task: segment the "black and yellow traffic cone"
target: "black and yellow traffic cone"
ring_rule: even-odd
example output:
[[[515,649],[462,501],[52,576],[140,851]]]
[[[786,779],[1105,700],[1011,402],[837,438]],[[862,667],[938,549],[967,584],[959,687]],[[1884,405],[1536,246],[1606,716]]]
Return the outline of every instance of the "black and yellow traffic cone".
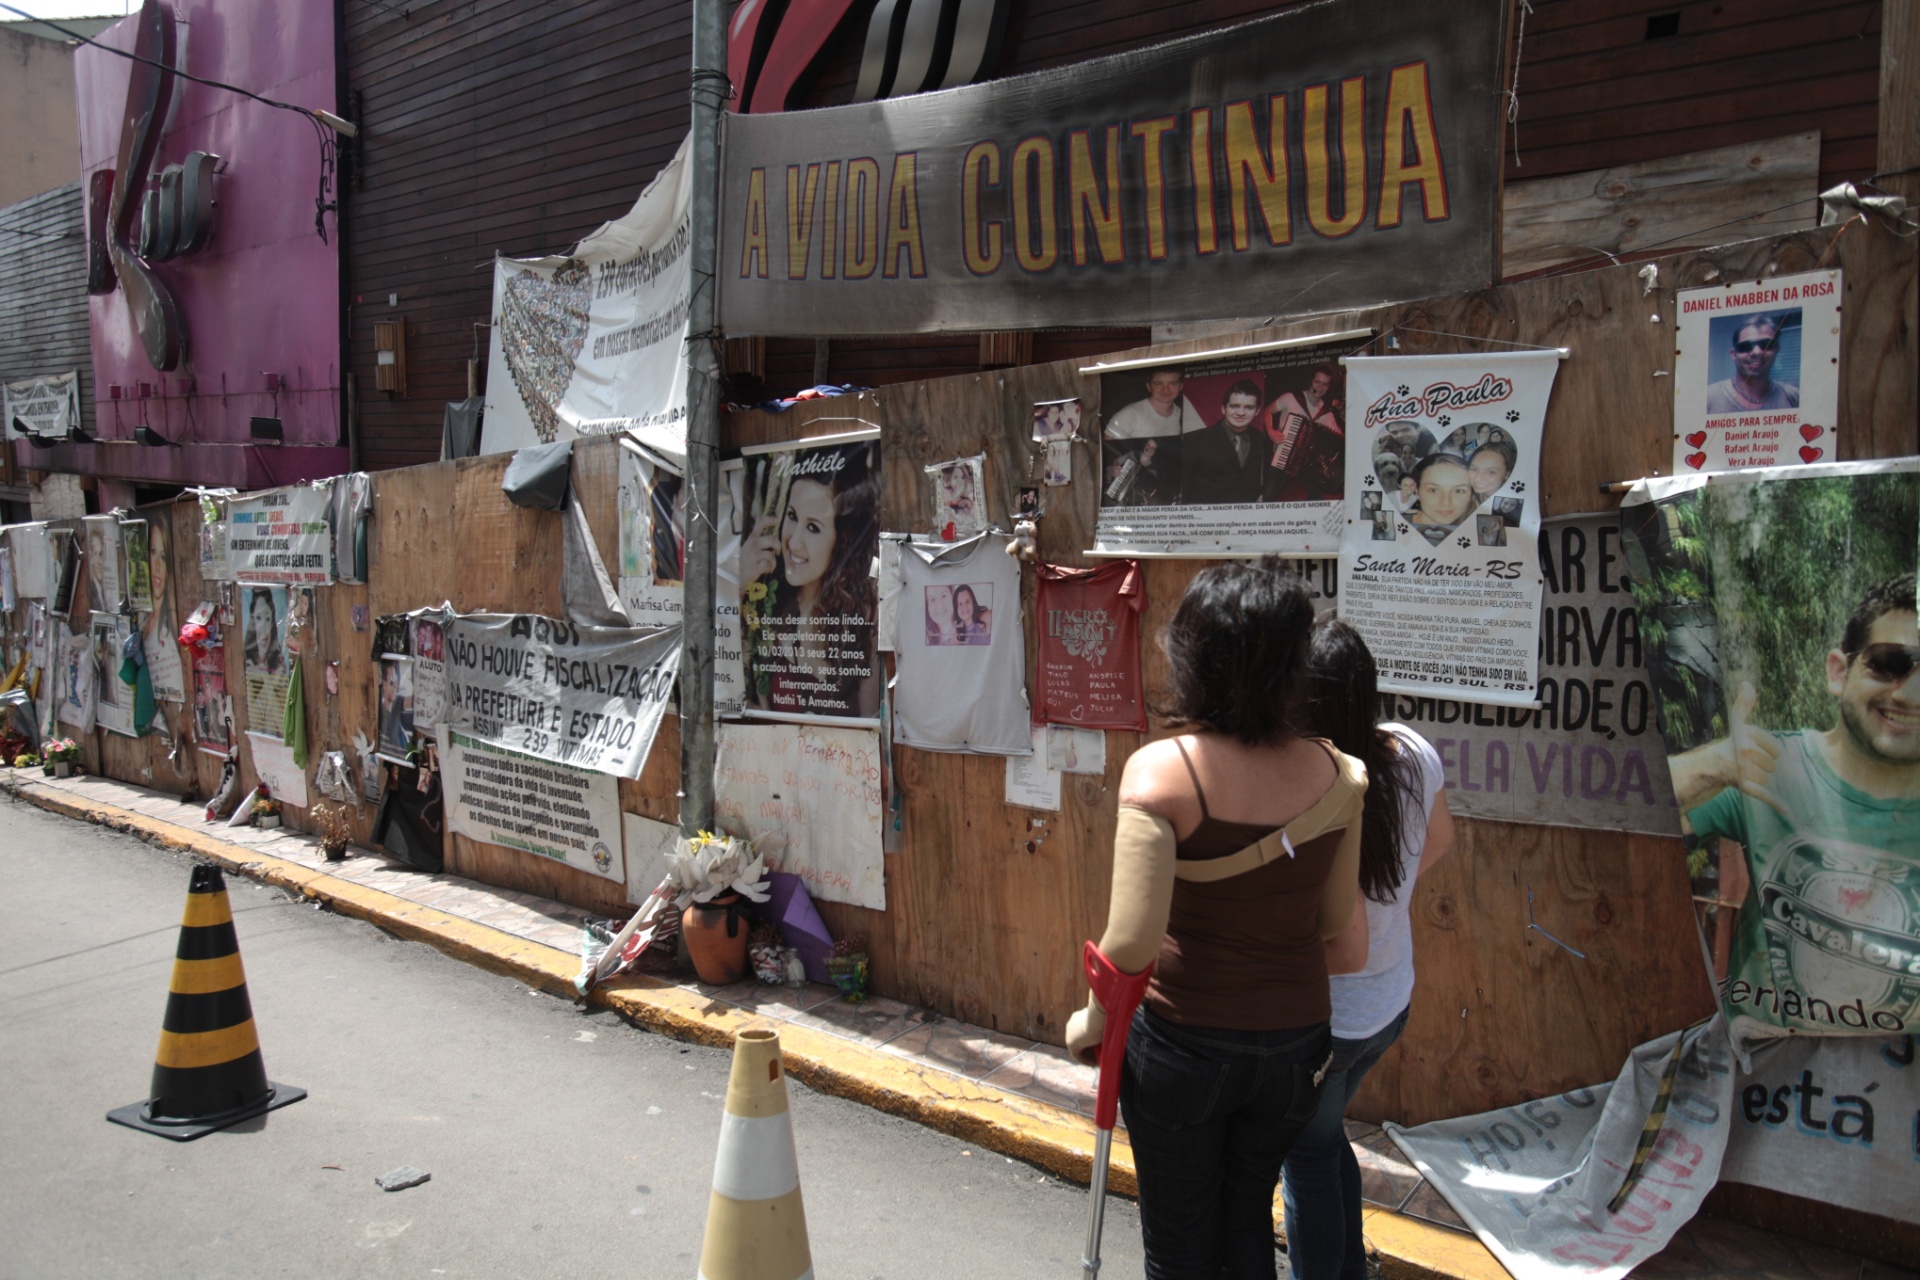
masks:
[[[110,1121],[183,1142],[306,1098],[306,1091],[268,1081],[253,1019],[224,880],[218,867],[202,865],[192,871],[149,1099],[108,1112]]]
[[[778,1037],[772,1030],[756,1028],[741,1031],[736,1039],[698,1275],[703,1280],[811,1280],[813,1274]]]

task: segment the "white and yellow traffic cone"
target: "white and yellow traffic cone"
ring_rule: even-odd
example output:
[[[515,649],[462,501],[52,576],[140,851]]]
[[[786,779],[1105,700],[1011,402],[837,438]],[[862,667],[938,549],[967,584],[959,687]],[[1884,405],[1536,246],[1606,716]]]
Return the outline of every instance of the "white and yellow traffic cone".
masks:
[[[699,1270],[700,1280],[812,1280],[812,1268],[778,1037],[772,1029],[756,1028],[740,1032],[736,1040]]]

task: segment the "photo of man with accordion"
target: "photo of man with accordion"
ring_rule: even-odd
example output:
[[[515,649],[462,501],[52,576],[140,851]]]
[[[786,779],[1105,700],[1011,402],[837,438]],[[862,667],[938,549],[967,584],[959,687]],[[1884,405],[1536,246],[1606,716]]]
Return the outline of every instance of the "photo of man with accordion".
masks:
[[[1338,370],[1330,363],[1312,366],[1306,386],[1282,390],[1267,409],[1265,427],[1272,444],[1266,500],[1284,502],[1329,500],[1341,497],[1344,477],[1344,395]],[[1269,388],[1290,375],[1298,377],[1299,369],[1269,374]]]

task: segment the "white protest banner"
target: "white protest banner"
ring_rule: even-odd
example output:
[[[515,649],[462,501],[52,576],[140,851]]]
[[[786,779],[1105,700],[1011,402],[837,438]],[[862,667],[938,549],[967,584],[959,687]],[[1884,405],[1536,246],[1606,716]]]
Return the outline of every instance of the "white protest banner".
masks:
[[[482,453],[496,453],[583,435],[626,431],[675,460],[685,456],[687,318],[691,283],[689,263],[691,173],[685,142],[673,159],[654,179],[623,218],[603,225],[565,255],[533,259],[496,259]]]
[[[771,868],[800,876],[813,898],[886,910],[881,827],[884,807],[880,737],[876,730],[789,724],[725,724],[718,727],[715,781],[715,821],[729,834],[750,837]]]
[[[448,822],[453,831],[468,838],[552,859],[593,875],[624,884],[623,838],[617,781],[609,775],[538,759],[494,746],[442,726],[439,732],[439,750]]]
[[[683,474],[641,449],[624,442],[620,452],[616,497],[619,544],[618,594],[620,602],[635,625],[654,626],[677,623],[681,615],[684,577],[686,492]]]
[[[242,581],[291,585],[323,585],[332,583],[332,537],[329,519],[331,481],[317,484],[294,486],[231,499],[227,508],[227,560],[232,574]]]
[[[1460,817],[1679,836],[1680,826],[1656,706],[1617,517],[1606,513],[1545,522],[1539,539],[1540,565],[1545,580],[1538,707],[1531,709],[1402,694],[1383,694],[1381,717],[1407,723],[1432,742],[1445,766],[1449,805]]]
[[[1916,1162],[1920,1160],[1920,1069],[1912,1036],[1885,1038],[1795,1037],[1758,1046],[1752,1054],[1752,1071],[1738,1074],[1734,1117],[1720,1180],[1747,1184],[1920,1225],[1920,1195],[1915,1194]]]
[[[1673,475],[1747,467],[1805,464],[1836,459],[1842,271],[1835,269],[1679,291],[1674,376]]]
[[[1380,689],[1529,707],[1535,700],[1542,577],[1537,556],[1541,430],[1560,355],[1551,349],[1490,355],[1355,357],[1346,360],[1353,411],[1347,416],[1347,518],[1340,550],[1341,617],[1359,629],[1378,660]]]
[[[65,440],[71,428],[82,426],[79,379],[76,371],[61,375],[53,375],[0,384],[0,422],[7,440],[38,437],[44,440]]]
[[[445,630],[446,723],[470,736],[512,750],[621,777],[639,778],[675,683],[682,647],[681,628],[629,629],[590,627],[533,615],[453,615]]]
[[[1616,1081],[1475,1116],[1431,1122],[1410,1130],[1388,1122],[1388,1134],[1516,1280],[1616,1280],[1659,1251],[1694,1216],[1719,1175],[1734,1101],[1733,1057],[1724,1020],[1718,1018],[1634,1048]],[[1618,1211],[1608,1208],[1624,1184],[1668,1070],[1674,1083],[1650,1151]]]

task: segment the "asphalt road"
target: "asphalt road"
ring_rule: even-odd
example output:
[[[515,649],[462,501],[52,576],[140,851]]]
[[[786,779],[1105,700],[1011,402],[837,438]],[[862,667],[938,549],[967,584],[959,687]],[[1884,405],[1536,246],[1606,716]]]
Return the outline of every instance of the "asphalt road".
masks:
[[[191,860],[102,829],[3,800],[0,807],[0,1277],[695,1276],[731,1055],[634,1029],[606,1011],[589,1012],[234,876],[227,883],[269,1076],[310,1090],[310,1098],[243,1127],[182,1145],[107,1123],[107,1110],[146,1097]],[[1088,1193],[1020,1163],[790,1081],[790,1100],[816,1275],[822,1278],[1079,1277]],[[1109,1200],[1103,1276],[1142,1275],[1137,1212],[1127,1200]],[[431,1183],[389,1194],[373,1178],[402,1164],[431,1171]]]

